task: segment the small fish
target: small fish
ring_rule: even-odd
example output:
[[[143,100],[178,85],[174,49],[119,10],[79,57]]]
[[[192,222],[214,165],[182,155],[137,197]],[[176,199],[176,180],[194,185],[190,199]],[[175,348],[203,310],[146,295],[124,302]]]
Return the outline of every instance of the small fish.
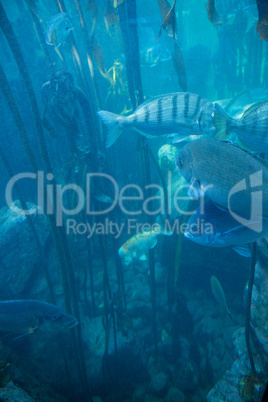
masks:
[[[73,29],[71,16],[67,13],[59,13],[53,17],[47,25],[46,36],[46,44],[54,46],[56,52],[62,60],[62,57],[59,51],[59,47],[66,39],[70,33]]]
[[[171,60],[172,56],[170,50],[167,48],[158,44],[156,45],[146,49],[142,50],[140,54],[140,60],[142,65],[146,65],[152,67],[154,67],[159,64],[163,62],[165,62]]]
[[[226,15],[242,10],[247,9],[247,8],[252,6],[256,6],[256,1],[254,0],[214,0],[215,2],[215,7],[220,14],[222,15]]]
[[[207,196],[215,203],[221,207],[228,208],[231,213],[238,215],[240,224],[242,218],[247,219],[251,217],[253,225],[256,217],[256,227],[253,229],[260,230],[258,219],[264,217],[268,217],[268,189],[266,183],[268,183],[268,165],[263,160],[244,150],[228,142],[215,139],[199,139],[186,145],[180,150],[176,160],[176,164],[183,177],[191,184],[187,194],[191,197],[196,198]]]
[[[245,90],[233,97],[233,98],[218,100],[215,103],[219,104],[225,111],[229,116],[235,118],[233,119],[238,119],[242,117],[245,111],[255,104],[267,101],[268,97],[268,90],[262,89],[263,88],[259,88],[252,90]]]
[[[175,8],[176,0],[174,0],[172,7],[170,5],[167,0],[158,0],[161,16],[163,21],[161,25],[157,42],[158,42],[162,32],[162,28],[166,30],[169,36],[173,37],[173,39],[177,39],[176,32],[177,34],[177,26],[176,21]]]
[[[236,19],[237,16],[242,15],[243,19],[246,23],[246,27],[245,31],[248,32],[252,27],[257,20],[257,9],[255,0],[208,0],[207,6],[208,18],[212,22],[214,26],[225,24],[230,24],[228,25],[236,24],[237,20]]]
[[[216,138],[224,138],[229,132],[235,132],[243,143],[248,147],[254,151],[268,153],[268,101],[255,104],[248,108],[240,119],[233,119],[215,102],[215,114]]]
[[[185,67],[183,57],[181,50],[179,46],[175,41],[174,44],[174,51],[172,57],[174,66],[178,79],[179,84],[182,90],[185,92],[187,91],[187,80]]]
[[[256,0],[258,12],[257,33],[260,32],[260,39],[262,39],[266,41],[268,41],[268,4],[266,0]]]
[[[104,20],[107,31],[109,31],[109,29],[117,24],[119,20],[119,16],[115,8],[112,6],[111,1],[112,0],[107,0],[106,9],[105,7],[104,16]]]
[[[98,66],[98,68],[102,76],[107,79],[110,80],[106,70],[104,66],[103,53],[101,48],[97,40],[94,35],[91,36],[90,49],[92,54]]]
[[[147,260],[146,253],[151,249],[155,247],[157,243],[157,236],[161,235],[165,235],[170,236],[172,233],[167,230],[163,228],[158,224],[156,224],[154,229],[150,231],[144,231],[135,235],[125,242],[119,249],[118,253],[121,258],[124,265],[127,266],[134,260],[138,259],[142,261]]]
[[[110,0],[113,5],[114,8],[116,8],[122,4],[123,4],[125,0]]]
[[[108,133],[106,147],[110,147],[117,139],[125,127],[129,127],[136,130],[146,137],[152,137],[169,134],[173,139],[173,143],[180,142],[188,138],[192,135],[208,135],[213,136],[216,131],[214,121],[214,105],[206,99],[194,94],[186,92],[177,92],[179,93],[166,94],[152,99],[141,104],[134,113],[128,116],[122,116],[106,111],[99,111],[98,114],[103,123],[108,127]]]
[[[231,314],[228,308],[226,301],[225,295],[222,287],[219,281],[215,276],[211,276],[211,278],[210,280],[212,293],[218,303],[225,309],[229,316],[230,315],[231,317]]]
[[[215,7],[215,0],[208,0],[207,7],[208,18],[211,23],[215,26],[220,25],[222,24],[222,20],[220,16]]]
[[[13,333],[22,334],[22,336],[35,332],[53,332],[71,328],[77,325],[78,323],[77,319],[61,310],[59,307],[48,303],[31,300],[14,300],[10,301],[4,301],[0,302],[0,330],[3,331]]]
[[[262,222],[258,222],[262,225],[262,230],[260,233],[250,229],[250,225],[245,226],[237,221],[230,213],[227,209],[218,208],[211,200],[207,200],[202,208],[197,208],[196,210],[188,221],[184,236],[194,242],[200,245],[217,248],[221,248],[230,246],[241,255],[245,257],[250,257],[251,255],[248,244],[258,240],[264,237],[268,234],[268,219],[264,218]],[[255,225],[256,221],[251,224]]]
[[[96,0],[89,0],[86,9],[86,11],[90,11],[92,16],[92,27],[91,31],[90,36],[92,35],[95,29],[98,19],[98,12],[97,7],[95,1]]]

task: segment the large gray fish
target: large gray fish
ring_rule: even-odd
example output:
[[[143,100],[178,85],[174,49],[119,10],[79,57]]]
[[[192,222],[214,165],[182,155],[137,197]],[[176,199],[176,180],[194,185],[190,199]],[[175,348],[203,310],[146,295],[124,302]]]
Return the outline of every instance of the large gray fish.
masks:
[[[268,234],[268,219],[263,219],[262,231],[260,233],[253,230],[248,226],[241,224],[232,216],[228,210],[219,209],[211,200],[207,200],[203,206],[196,209],[196,210],[188,221],[184,236],[196,243],[205,246],[219,248],[231,246],[236,252],[245,257],[250,257],[250,252],[248,244],[264,237]],[[254,222],[255,227],[256,222]]]
[[[159,96],[150,101],[146,101],[139,106],[134,113],[128,116],[122,116],[106,111],[99,111],[98,114],[101,119],[108,129],[108,134],[106,146],[109,147],[115,142],[125,127],[129,127],[135,129],[145,136],[152,137],[170,134],[173,138],[173,143],[179,142],[191,135],[208,135],[212,136],[216,132],[214,121],[214,104],[206,99],[194,94],[186,92],[179,92]]]
[[[231,132],[235,132],[239,138],[246,146],[255,151],[267,153],[268,151],[268,101],[257,103],[248,108],[240,119],[232,119],[216,102],[215,107],[215,124],[217,127],[217,137],[222,137]]]
[[[20,334],[24,335],[36,332],[53,332],[71,328],[78,324],[78,320],[74,317],[61,310],[58,306],[42,302],[31,300],[14,300],[10,301],[6,301],[0,302],[0,331]]]
[[[221,141],[216,139],[199,139],[184,146],[179,153],[176,160],[176,164],[181,173],[186,180],[191,183],[188,194],[193,197],[201,197],[206,194],[213,202],[223,207],[228,208],[231,213],[237,215],[246,219],[250,217],[258,222],[259,218],[263,216],[268,217],[268,168],[266,163],[261,159],[228,142]]]

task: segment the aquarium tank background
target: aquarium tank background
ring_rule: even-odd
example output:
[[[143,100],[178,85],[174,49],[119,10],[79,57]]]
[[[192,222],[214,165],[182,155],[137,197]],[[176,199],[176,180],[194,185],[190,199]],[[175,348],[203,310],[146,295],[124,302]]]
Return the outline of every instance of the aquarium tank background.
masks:
[[[0,4],[1,48],[0,82],[1,123],[0,162],[1,169],[0,216],[0,401],[163,401],[168,402],[265,401],[268,376],[268,174],[266,158],[268,151],[268,5],[266,0],[208,0],[207,4],[195,0],[50,0],[2,0]]]

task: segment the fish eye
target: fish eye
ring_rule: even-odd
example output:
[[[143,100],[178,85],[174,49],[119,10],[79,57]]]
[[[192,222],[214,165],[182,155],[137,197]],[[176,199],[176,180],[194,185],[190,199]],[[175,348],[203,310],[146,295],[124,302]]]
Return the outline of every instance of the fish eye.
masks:
[[[183,161],[180,157],[179,162],[179,167],[181,167],[182,169],[183,165]]]
[[[59,317],[55,315],[54,316],[50,316],[50,318],[52,321],[56,321]]]

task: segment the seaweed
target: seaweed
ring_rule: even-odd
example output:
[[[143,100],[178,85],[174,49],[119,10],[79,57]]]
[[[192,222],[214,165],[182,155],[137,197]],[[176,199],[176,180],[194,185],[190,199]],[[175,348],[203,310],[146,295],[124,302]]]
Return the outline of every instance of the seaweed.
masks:
[[[257,257],[257,246],[256,242],[253,242],[251,248],[251,257],[249,275],[248,284],[248,288],[246,300],[246,304],[245,327],[245,333],[246,343],[251,369],[251,373],[256,376],[256,371],[251,347],[250,338],[250,328],[251,312],[250,314],[251,307],[251,303],[252,293],[254,281],[255,272],[255,268]]]

